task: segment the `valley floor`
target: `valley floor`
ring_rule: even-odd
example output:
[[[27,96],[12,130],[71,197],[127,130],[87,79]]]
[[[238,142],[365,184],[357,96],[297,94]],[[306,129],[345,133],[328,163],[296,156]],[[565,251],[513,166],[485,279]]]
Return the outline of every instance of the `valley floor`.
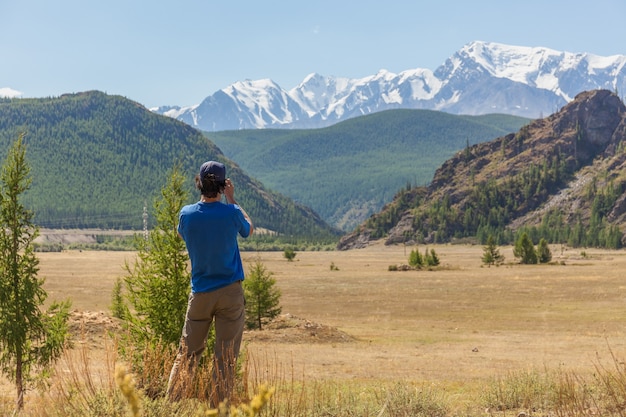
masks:
[[[479,390],[484,383],[512,372],[530,370],[570,370],[582,374],[593,373],[597,363],[612,362],[612,354],[620,358],[626,354],[626,285],[622,277],[626,267],[626,251],[616,251],[551,247],[554,261],[548,265],[516,265],[511,247],[501,248],[506,264],[499,267],[486,267],[481,264],[482,246],[433,245],[442,265],[434,270],[412,271],[390,271],[388,266],[406,264],[412,247],[388,247],[378,243],[367,248],[344,252],[297,252],[293,262],[288,262],[281,252],[243,252],[242,257],[246,268],[259,258],[273,275],[281,291],[282,316],[264,330],[247,332],[244,336],[245,349],[258,371],[280,373],[276,378],[337,381],[410,381],[414,383]],[[108,313],[114,281],[124,275],[124,264],[136,260],[133,252],[66,251],[40,254],[40,275],[46,279],[45,287],[51,300],[69,297],[73,302],[74,329],[84,337],[90,353],[102,359],[105,346],[101,338],[114,324]]]

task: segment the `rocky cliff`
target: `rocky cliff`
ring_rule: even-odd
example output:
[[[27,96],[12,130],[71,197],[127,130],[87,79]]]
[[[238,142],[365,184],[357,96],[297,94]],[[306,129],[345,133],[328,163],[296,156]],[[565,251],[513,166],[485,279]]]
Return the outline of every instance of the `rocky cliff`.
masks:
[[[362,247],[372,237],[383,237],[388,245],[409,240],[427,242],[449,241],[456,238],[474,236],[482,230],[514,230],[526,226],[537,226],[548,219],[557,219],[559,227],[589,227],[600,222],[606,228],[610,226],[623,231],[626,227],[626,107],[617,95],[607,90],[596,90],[582,93],[559,111],[545,118],[533,121],[515,133],[464,149],[444,163],[436,172],[430,185],[423,190],[424,197],[416,200],[412,206],[407,206],[405,193],[399,193],[395,200],[369,219],[339,243],[338,249]]]

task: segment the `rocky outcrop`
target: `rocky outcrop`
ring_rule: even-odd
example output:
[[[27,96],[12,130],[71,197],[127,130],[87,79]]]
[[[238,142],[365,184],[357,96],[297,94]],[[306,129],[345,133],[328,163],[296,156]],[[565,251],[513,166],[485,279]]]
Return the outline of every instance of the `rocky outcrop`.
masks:
[[[338,250],[360,249],[368,246],[370,239],[371,234],[369,230],[365,229],[357,233],[348,234],[342,237],[339,242],[337,246]]]
[[[408,236],[420,236],[422,240],[427,240],[438,232],[432,227],[436,222],[430,221],[428,217],[437,215],[433,207],[443,201],[449,206],[448,213],[455,213],[456,217],[446,219],[446,223],[455,223],[458,231],[462,224],[467,209],[475,205],[472,195],[477,185],[495,182],[506,188],[507,181],[522,173],[528,172],[530,166],[543,167],[556,161],[573,174],[571,181],[558,189],[533,190],[532,197],[518,203],[508,215],[512,218],[508,227],[515,229],[524,225],[538,224],[548,208],[558,207],[566,221],[589,221],[592,202],[587,191],[589,186],[603,187],[613,182],[626,182],[626,106],[615,94],[607,90],[596,90],[582,93],[556,113],[546,118],[533,121],[515,133],[473,146],[459,152],[447,161],[437,170],[422,202],[401,213],[386,231],[386,243],[391,244],[405,242]],[[622,229],[626,229],[626,194],[619,197],[607,213],[606,219],[613,222]],[[348,242],[358,242],[362,246],[371,234],[365,226],[367,222],[354,233],[341,240]],[[394,209],[393,201],[384,210]],[[339,249],[350,248],[340,244]],[[422,221],[414,221],[419,215]]]

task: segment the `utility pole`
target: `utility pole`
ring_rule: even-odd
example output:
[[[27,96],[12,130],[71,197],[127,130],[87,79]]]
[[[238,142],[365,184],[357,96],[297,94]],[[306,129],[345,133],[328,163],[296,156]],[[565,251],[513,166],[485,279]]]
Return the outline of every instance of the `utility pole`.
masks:
[[[148,217],[147,206],[147,202],[144,201],[143,212],[142,216],[143,222],[143,228],[144,238],[147,242],[149,238],[148,227]]]

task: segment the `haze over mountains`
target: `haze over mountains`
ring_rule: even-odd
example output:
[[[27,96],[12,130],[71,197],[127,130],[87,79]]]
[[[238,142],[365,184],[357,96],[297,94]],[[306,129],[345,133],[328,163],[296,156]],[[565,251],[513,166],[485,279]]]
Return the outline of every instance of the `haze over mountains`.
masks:
[[[270,79],[239,81],[212,94],[199,104],[187,107],[165,106],[151,110],[172,117],[205,131],[274,128],[320,128],[351,118],[390,109],[426,109],[443,111],[454,114],[475,115],[501,113],[531,118],[539,118],[556,112],[582,91],[605,89],[622,94],[626,89],[626,55],[603,57],[588,53],[574,53],[558,51],[542,47],[513,46],[489,42],[474,41],[464,46],[435,70],[416,68],[396,74],[383,70],[374,75],[358,79],[353,79],[310,74],[296,87],[287,91]]]

